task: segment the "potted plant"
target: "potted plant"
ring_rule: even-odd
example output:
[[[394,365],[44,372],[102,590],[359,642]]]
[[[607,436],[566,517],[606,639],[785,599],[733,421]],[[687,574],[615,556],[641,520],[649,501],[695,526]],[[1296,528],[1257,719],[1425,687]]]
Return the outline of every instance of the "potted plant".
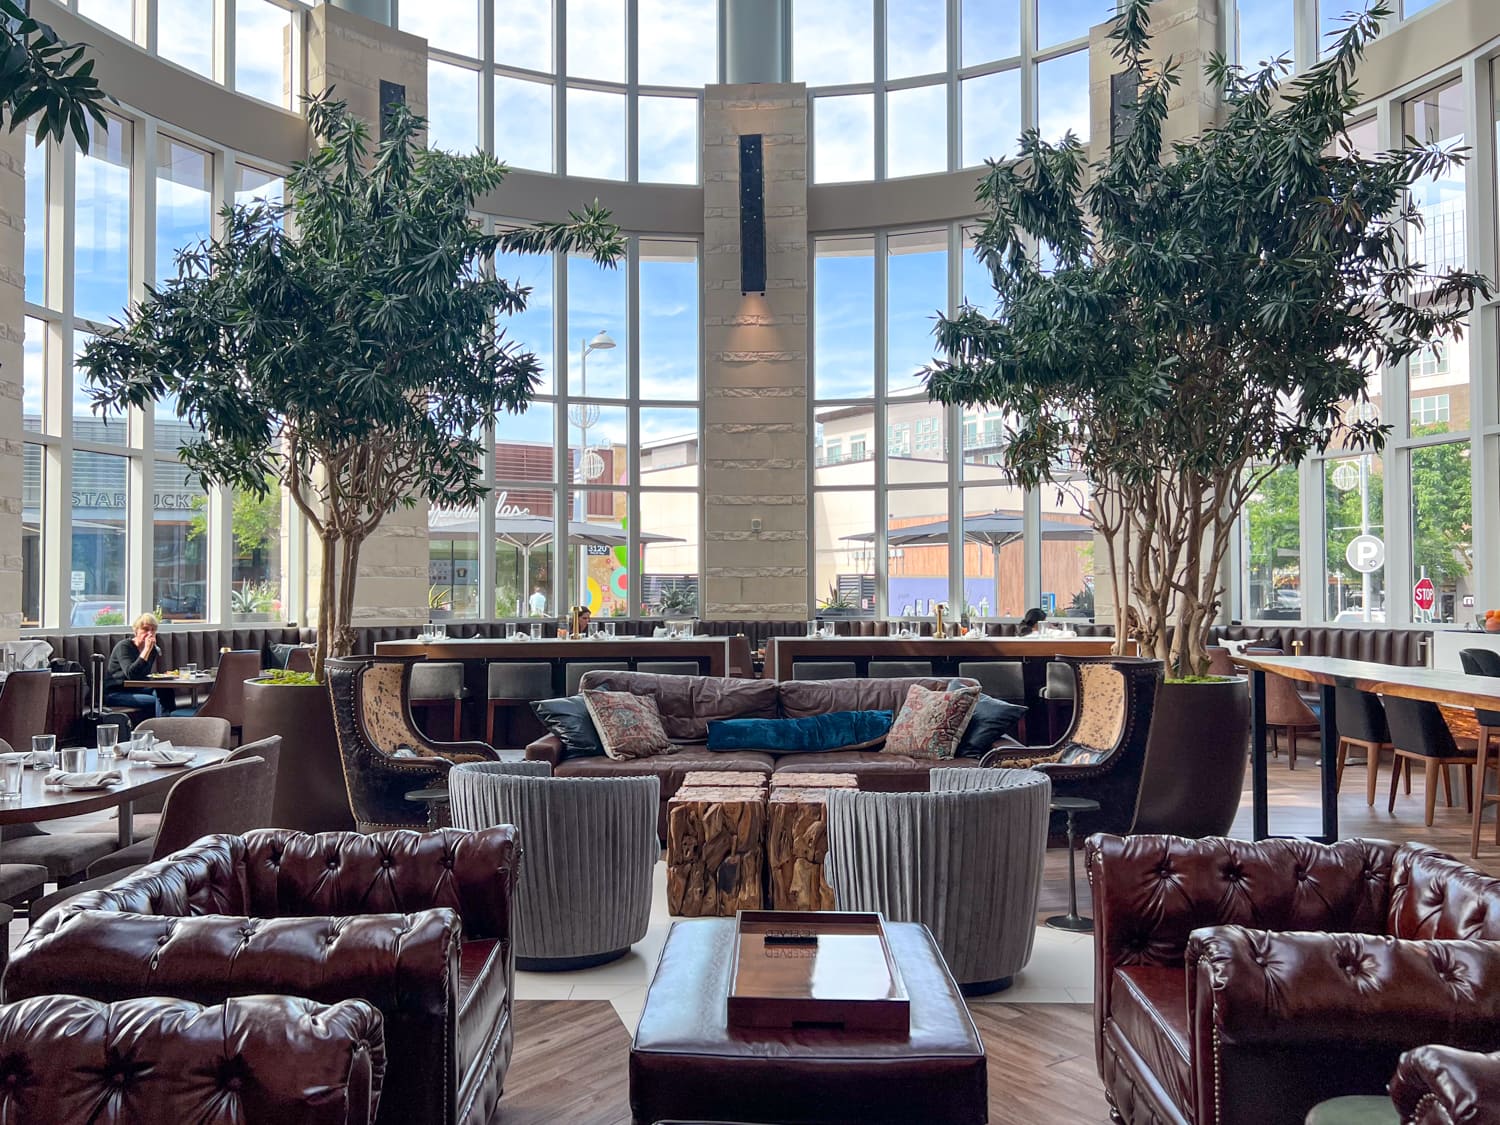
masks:
[[[1360,153],[1346,133],[1346,117],[1359,105],[1352,75],[1388,7],[1353,16],[1322,63],[1284,83],[1284,60],[1249,73],[1215,55],[1205,69],[1224,101],[1219,123],[1163,151],[1162,130],[1179,76],[1176,62],[1148,57],[1153,0],[1127,0],[1109,34],[1121,70],[1139,75],[1136,102],[1108,153],[1090,167],[1076,137],[1050,145],[1033,129],[1022,135],[1019,159],[991,163],[977,195],[987,217],[975,247],[991,272],[998,300],[993,316],[969,306],[938,324],[941,359],[928,370],[929,393],[940,402],[999,407],[1009,420],[1003,465],[1023,486],[1062,486],[1081,471],[1091,480],[1094,524],[1108,552],[1118,643],[1130,635],[1175,678],[1197,678],[1207,671],[1207,642],[1221,609],[1223,562],[1246,501],[1271,473],[1331,446],[1380,449],[1386,430],[1367,413],[1366,372],[1403,362],[1433,341],[1456,336],[1487,281],[1471,272],[1430,270],[1407,256],[1405,233],[1421,222],[1407,196],[1413,183],[1460,163],[1462,151],[1416,143],[1387,153]],[[1243,753],[1247,693],[1243,682],[1192,690],[1196,704],[1185,737],[1227,728]],[[1190,704],[1170,691],[1158,697],[1158,717]],[[1240,702],[1227,711],[1221,692]]]
[[[838,585],[836,581],[830,583],[828,596],[818,602],[818,617],[839,617],[850,616],[856,613],[858,608],[854,600],[847,595]]]
[[[697,590],[693,586],[684,584],[667,586],[659,592],[656,610],[658,615],[664,617],[674,616],[681,617],[690,617],[696,614],[698,606]]]
[[[621,233],[597,203],[566,221],[487,234],[472,217],[476,200],[501,186],[508,169],[488,154],[459,156],[420,147],[424,120],[398,104],[386,116],[382,139],[372,146],[368,126],[340,101],[326,95],[306,99],[307,118],[318,147],[286,177],[286,202],[225,208],[221,236],[178,252],[178,273],[133,309],[124,323],[90,342],[79,362],[99,409],[141,408],[169,396],[194,429],[178,457],[204,480],[260,496],[283,486],[322,546],[313,683],[275,678],[247,683],[245,734],[296,733],[296,747],[316,755],[324,786],[343,787],[322,670],[325,657],[350,655],[355,641],[352,618],[361,547],[389,512],[424,499],[451,507],[474,505],[483,497],[481,436],[502,411],[523,412],[539,379],[538,358],[495,330],[498,320],[525,310],[529,290],[494,276],[489,266],[497,252],[581,252],[609,265],[624,254]],[[300,780],[308,769],[300,763],[282,774]]]

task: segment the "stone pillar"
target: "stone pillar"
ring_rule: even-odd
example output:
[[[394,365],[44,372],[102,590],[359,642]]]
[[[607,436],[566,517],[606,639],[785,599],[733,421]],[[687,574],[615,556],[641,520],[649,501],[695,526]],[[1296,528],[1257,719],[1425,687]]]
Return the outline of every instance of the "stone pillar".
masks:
[[[704,218],[703,321],[706,360],[704,433],[705,553],[702,612],[708,618],[800,619],[807,616],[808,540],[808,371],[807,98],[803,84],[710,86],[705,89],[703,135]],[[749,133],[763,136],[767,265],[765,294],[740,292],[739,137]]]
[[[319,93],[331,86],[350,108],[372,124],[372,136],[377,136],[380,110],[379,85],[382,80],[404,85],[407,103],[418,115],[427,113],[427,55],[425,39],[400,32],[357,13],[370,5],[347,3],[338,7],[325,3],[312,10],[307,36],[309,92]],[[423,502],[410,509],[399,509],[385,517],[376,532],[363,544],[353,621],[356,626],[427,621],[428,617],[428,505]],[[316,622],[321,553],[316,539],[310,536],[307,553],[307,623]]]
[[[21,621],[22,567],[22,482],[23,478],[22,403],[23,383],[25,186],[24,165],[27,136],[24,129],[0,135],[0,264],[0,350],[0,641],[17,638]]]

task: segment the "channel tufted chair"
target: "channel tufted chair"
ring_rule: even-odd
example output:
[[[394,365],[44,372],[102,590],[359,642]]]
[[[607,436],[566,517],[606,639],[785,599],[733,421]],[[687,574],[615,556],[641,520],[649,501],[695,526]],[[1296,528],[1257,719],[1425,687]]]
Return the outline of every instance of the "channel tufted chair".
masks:
[[[1328,845],[1292,840],[1187,839],[1168,836],[1093,836],[1085,846],[1095,914],[1095,1004],[1097,1060],[1113,1122],[1140,1125],[1300,1125],[1313,1105],[1335,1097],[1384,1091],[1403,1051],[1434,1042],[1478,1051],[1500,1048],[1500,882],[1422,845],[1351,839]]]
[[[344,775],[354,817],[359,831],[427,827],[427,806],[405,799],[408,792],[447,785],[447,773],[455,763],[496,759],[495,750],[482,742],[437,742],[424,735],[415,724],[410,709],[411,669],[417,658],[362,657],[326,660],[325,667]]]
[[[1155,696],[1163,674],[1161,661],[1123,657],[1065,658],[1077,674],[1076,703],[1070,724],[1060,740],[1048,747],[995,747],[980,760],[981,767],[1034,768],[1046,774],[1052,782],[1054,797],[1084,797],[1099,801],[1100,811],[1076,813],[1078,833],[1129,831],[1138,803]],[[1052,813],[1049,834],[1054,840],[1066,834],[1065,813]]]
[[[0,1007],[0,1121],[42,1125],[121,1125],[140,1122],[273,1122],[277,1125],[369,1125],[374,1119],[386,1068],[381,1013],[360,999],[326,1005],[284,996],[240,997],[211,1007],[156,997],[107,1004],[71,995],[39,997]]]
[[[469,831],[304,834],[280,830],[210,836],[115,883],[65,901],[31,926],[3,977],[6,1001],[64,992],[109,1003],[135,997],[172,997],[206,1005],[256,993],[298,996],[320,1003],[363,998],[381,1012],[391,1066],[381,1096],[378,1120],[386,1125],[480,1125],[494,1117],[512,1047],[513,960],[510,917],[520,850],[513,827]]]
[[[1500,1053],[1480,1053],[1439,1046],[1425,1046],[1403,1054],[1390,1087],[1391,1098],[1399,1113],[1402,1125],[1500,1125]]]

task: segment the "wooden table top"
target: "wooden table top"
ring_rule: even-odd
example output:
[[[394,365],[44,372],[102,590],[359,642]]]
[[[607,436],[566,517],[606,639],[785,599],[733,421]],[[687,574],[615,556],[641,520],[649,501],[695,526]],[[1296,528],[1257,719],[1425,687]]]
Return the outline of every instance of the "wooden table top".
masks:
[[[1500,710],[1500,679],[1421,667],[1407,667],[1335,658],[1271,656],[1243,653],[1233,658],[1240,665],[1311,684],[1351,688],[1376,694],[1428,701],[1456,707]]]
[[[179,675],[175,674],[152,677],[144,679],[133,679],[124,681],[124,687],[132,689],[144,689],[151,690],[165,688],[211,686],[215,681],[215,675],[211,672],[202,671],[189,675]]]
[[[384,656],[423,656],[435,659],[574,658],[590,655],[620,657],[636,656],[648,648],[652,657],[677,654],[702,656],[727,652],[727,637],[664,638],[629,636],[582,638],[551,638],[526,640],[498,638],[451,639],[429,642],[414,640],[380,641],[375,646],[376,654]]]
[[[117,806],[156,793],[165,793],[184,773],[223,761],[228,752],[218,748],[182,746],[176,748],[195,752],[197,757],[193,764],[185,767],[155,767],[146,763],[118,760],[104,764],[102,768],[116,768],[122,773],[122,782],[107,789],[94,791],[74,791],[46,788],[42,780],[51,771],[26,768],[23,772],[20,800],[0,803],[0,824],[33,823],[70,817]],[[94,753],[89,751],[90,770],[94,769]]]

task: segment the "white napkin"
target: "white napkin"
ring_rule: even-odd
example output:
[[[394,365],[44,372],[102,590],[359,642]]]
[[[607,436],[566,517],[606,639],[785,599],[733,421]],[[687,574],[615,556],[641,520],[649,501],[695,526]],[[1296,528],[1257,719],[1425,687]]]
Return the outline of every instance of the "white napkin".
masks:
[[[133,761],[141,761],[148,762],[160,760],[155,756],[164,751],[169,755],[174,755],[182,752],[175,751],[171,742],[166,740],[155,742],[150,748],[146,747],[142,740],[138,739],[130,741],[128,751],[124,751],[122,755]]]
[[[45,784],[70,788],[89,788],[118,783],[123,779],[119,770],[104,770],[69,773],[57,769],[45,775]]]
[[[158,765],[184,765],[192,761],[196,755],[189,751],[173,749],[169,743],[162,743],[149,750],[141,749],[132,751],[129,757],[129,761]]]

